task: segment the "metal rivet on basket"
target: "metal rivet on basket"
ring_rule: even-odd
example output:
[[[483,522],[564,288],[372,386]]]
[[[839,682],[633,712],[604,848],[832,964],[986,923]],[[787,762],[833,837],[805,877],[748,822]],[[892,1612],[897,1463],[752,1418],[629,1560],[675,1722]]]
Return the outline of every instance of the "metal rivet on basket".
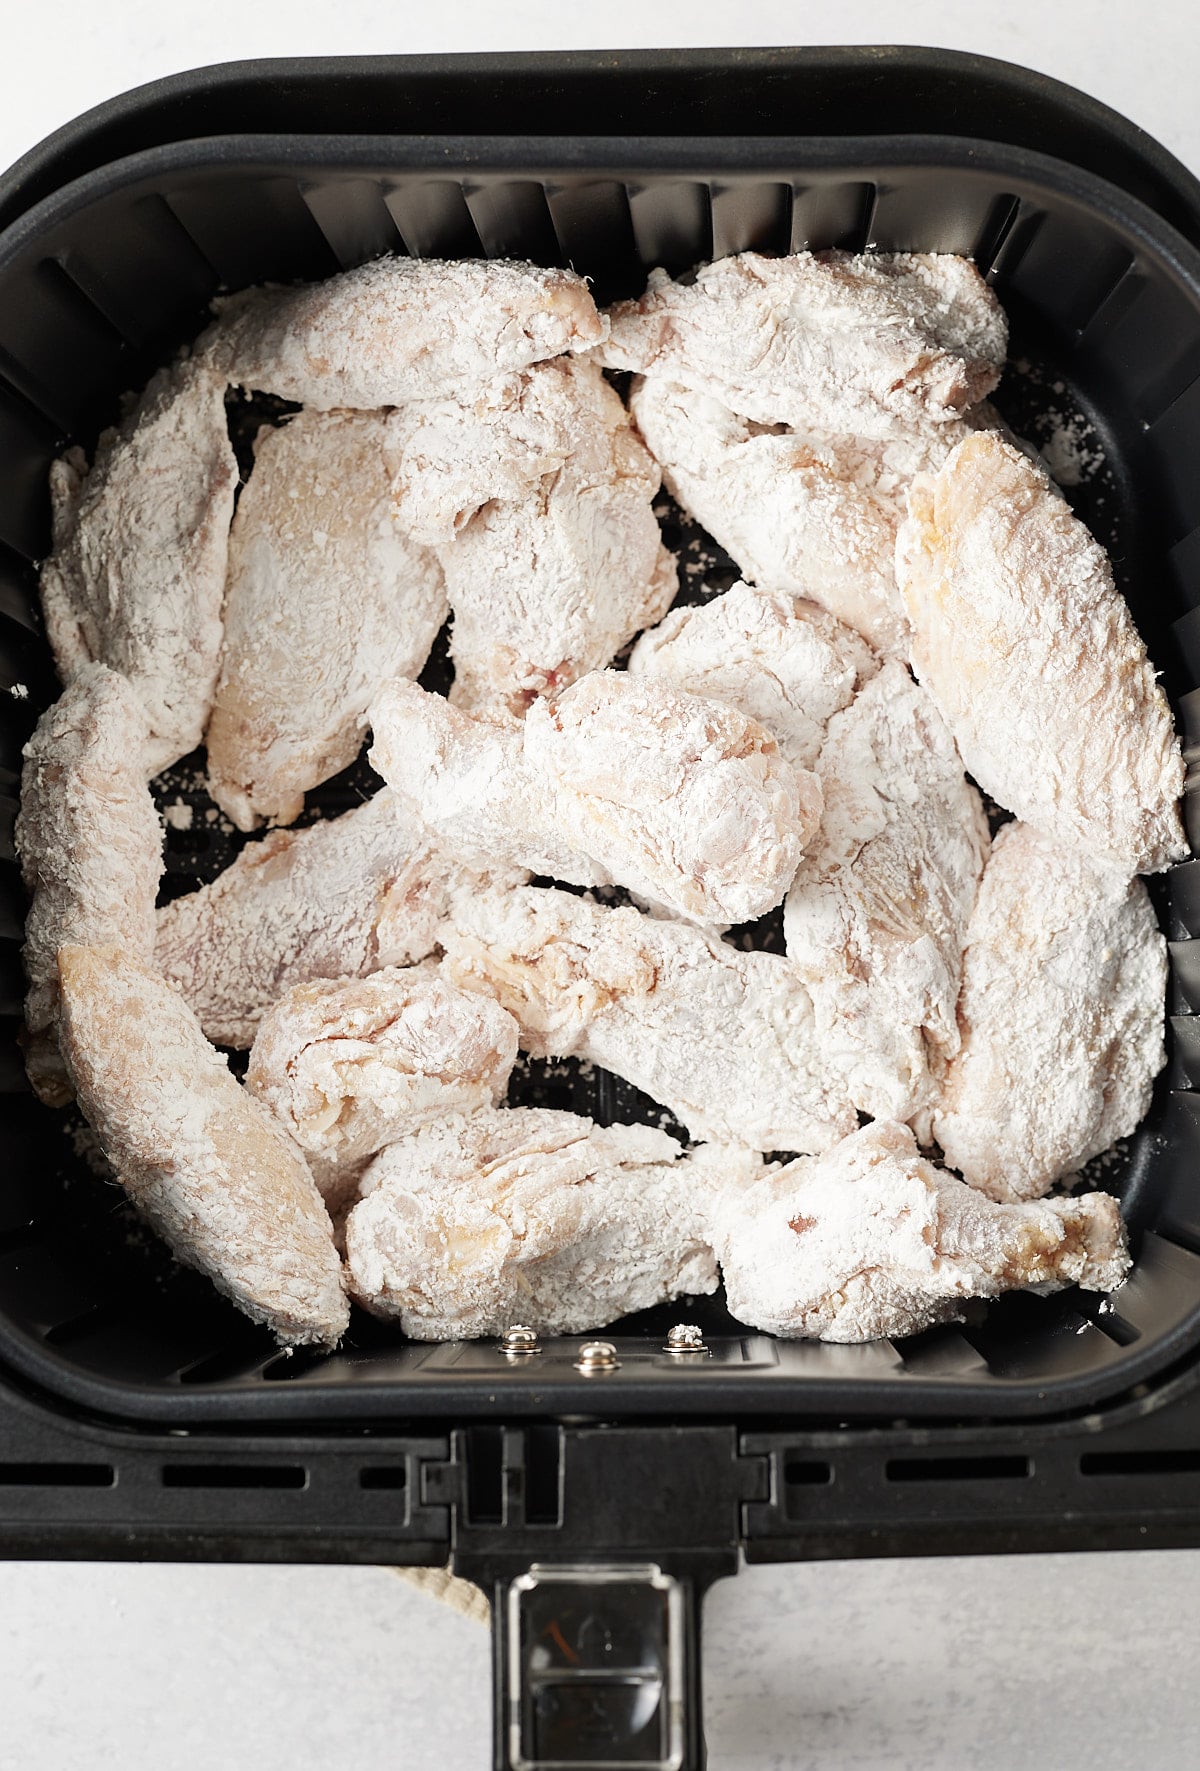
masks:
[[[501,1337],[499,1350],[507,1356],[526,1356],[542,1352],[537,1331],[528,1325],[517,1324],[507,1328]]]
[[[708,1349],[704,1341],[701,1329],[693,1324],[677,1324],[671,1328],[668,1334],[665,1351],[674,1354],[708,1353]]]
[[[615,1346],[611,1343],[600,1341],[586,1342],[579,1350],[579,1355],[575,1363],[577,1368],[585,1373],[602,1372],[616,1369],[619,1363]]]

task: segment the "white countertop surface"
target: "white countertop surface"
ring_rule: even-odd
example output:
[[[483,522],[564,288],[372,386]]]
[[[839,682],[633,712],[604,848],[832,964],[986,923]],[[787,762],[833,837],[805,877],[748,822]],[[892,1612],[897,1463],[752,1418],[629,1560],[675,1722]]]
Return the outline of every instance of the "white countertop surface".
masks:
[[[1024,1764],[1064,1771],[1166,1771],[1200,1764],[1200,1565],[1191,1552],[1130,1554],[841,1563],[754,1569],[714,1590],[706,1616],[706,1710],[712,1771],[1005,1771]],[[381,1569],[45,1564],[0,1564],[0,1771],[471,1771],[488,1763],[488,1650],[485,1632]],[[1200,10],[1184,1],[906,0],[617,0],[587,8],[529,0],[444,0],[436,6],[393,0],[62,0],[42,7],[8,1],[0,57],[0,166],[87,107],[145,80],[205,63],[265,55],[821,42],[918,42],[975,50],[1027,64],[1077,85],[1125,112],[1200,170]]]

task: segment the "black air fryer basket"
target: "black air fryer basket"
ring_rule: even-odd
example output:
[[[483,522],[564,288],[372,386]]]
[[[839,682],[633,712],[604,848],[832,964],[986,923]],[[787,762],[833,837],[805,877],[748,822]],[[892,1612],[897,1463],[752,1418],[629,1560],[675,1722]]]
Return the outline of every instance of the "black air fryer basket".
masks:
[[[1146,135],[1077,94],[1026,72],[956,54],[873,49],[256,63],[182,76],[116,100],[51,138],[0,182],[0,726],[3,754],[0,1243],[0,1543],[11,1554],[317,1559],[446,1564],[482,1581],[495,1601],[497,1764],[702,1763],[697,1697],[698,1605],[706,1585],[748,1559],[1200,1541],[1200,1046],[1190,1014],[1199,1001],[1200,862],[1188,861],[1154,886],[1172,954],[1172,1059],[1147,1122],[1103,1180],[1121,1188],[1137,1265],[1112,1302],[1077,1293],[1006,1298],[959,1325],[861,1348],[789,1343],[747,1332],[709,1300],[614,1324],[615,1363],[581,1369],[579,1336],[515,1356],[488,1342],[416,1346],[361,1318],[335,1356],[283,1355],[196,1278],[171,1264],[91,1168],[78,1124],[42,1109],[28,1092],[18,1051],[23,900],[10,837],[23,741],[57,689],[37,610],[36,565],[48,549],[47,465],[68,441],[90,447],[126,393],[198,329],[218,288],[322,276],[384,252],[525,257],[586,272],[601,300],[639,291],[651,266],[678,271],[729,252],[832,246],[972,253],[1013,321],[1012,367],[997,402],[1022,435],[1068,421],[1104,466],[1070,493],[1113,561],[1190,746],[1200,711],[1200,186]],[[168,833],[168,890],[188,889],[228,858],[202,826]],[[637,1108],[611,1081],[585,1086],[565,1068],[540,1077],[541,1097],[612,1118]],[[703,1352],[667,1351],[666,1332],[681,1318],[700,1323]]]

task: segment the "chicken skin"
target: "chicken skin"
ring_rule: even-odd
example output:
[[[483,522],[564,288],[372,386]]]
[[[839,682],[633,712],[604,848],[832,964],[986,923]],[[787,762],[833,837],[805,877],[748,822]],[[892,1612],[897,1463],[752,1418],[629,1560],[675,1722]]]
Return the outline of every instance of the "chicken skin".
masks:
[[[532,700],[605,665],[640,629],[660,620],[677,591],[676,563],[663,547],[651,504],[660,484],[658,468],[637,435],[620,400],[594,364],[559,360],[491,384],[475,400],[406,409],[392,420],[397,516],[413,538],[437,546],[454,615],[451,643],[456,678],[450,698],[464,709],[503,722],[520,721]]]
[[[847,708],[832,716],[818,766],[826,801],[821,830],[799,867],[784,910],[787,953],[811,993],[822,1052],[859,1110],[880,1119],[915,1119],[923,1134],[949,1058],[959,1049],[956,1012],[967,927],[988,848],[987,819],[934,702],[899,663],[888,662]]]
[[[740,583],[708,603],[677,608],[637,641],[627,662],[630,677],[649,678],[738,710],[773,734],[786,761],[798,770],[812,770],[817,763],[830,717],[848,704],[879,667],[879,660],[861,636],[814,604]]]
[[[522,1048],[536,1056],[581,1056],[621,1076],[667,1107],[695,1138],[762,1151],[820,1151],[854,1127],[855,1114],[844,1088],[825,1063],[810,994],[791,962],[777,955],[736,949],[702,930],[645,916],[631,908],[608,909],[558,890],[523,888],[504,893],[459,894],[440,938],[453,982],[494,996],[520,1023]]]
[[[432,553],[410,541],[393,520],[384,413],[301,412],[281,428],[260,431],[252,474],[241,498],[232,529],[220,673],[207,738],[210,792],[239,828],[247,831],[263,821],[288,825],[302,810],[305,793],[352,762],[363,743],[368,705],[379,687],[394,676],[416,677],[448,612],[441,569]]]
[[[117,946],[138,961],[150,961],[154,952],[156,895],[162,870],[162,832],[146,782],[143,761],[149,720],[142,701],[122,676],[98,663],[82,665],[59,700],[44,713],[24,752],[21,805],[13,834],[30,903],[22,955],[29,984],[25,1007],[25,1062],[33,1089],[47,1105],[65,1106],[72,1091],[58,1047],[58,949],[68,943]]]
[[[198,346],[224,380],[324,411],[340,408],[372,409],[469,392],[482,382],[565,352],[593,347],[608,333],[583,279],[572,272],[510,261],[455,261],[383,257],[320,282],[294,288],[251,289],[217,302],[218,319]]]
[[[266,1108],[237,1083],[177,991],[154,970],[116,949],[67,946],[59,954],[63,1052],[83,1111],[127,1194],[180,1260],[202,1272],[249,1317],[270,1327],[281,1344],[333,1345],[348,1326],[348,1311],[328,1215],[303,1160]]]
[[[1168,704],[1104,553],[1042,471],[998,436],[982,433],[960,443],[938,474],[914,481],[896,552],[902,596],[913,627],[912,668],[941,708],[970,774],[1000,804],[1060,843],[1074,843],[1130,873],[1160,871],[1187,854],[1178,805],[1185,771]]]
[[[848,1343],[912,1334],[962,1315],[962,1302],[1028,1286],[1054,1291],[1075,1283],[1088,1290],[1111,1291],[1131,1266],[1116,1199],[1105,1193],[1019,1204],[997,1204],[921,1157],[909,1127],[877,1120],[852,1134],[825,1155],[797,1160],[753,1182],[727,1187],[710,1213],[711,1234],[721,1264],[730,1311],[741,1321],[776,1335]]]
[[[225,1046],[249,1048],[265,1011],[295,986],[314,979],[360,977],[385,966],[417,962],[433,950],[452,886],[470,890],[487,882],[449,856],[423,826],[385,789],[361,807],[298,831],[277,831],[245,847],[233,864],[209,884],[164,906],[158,913],[157,962],[196,1013],[208,1038]],[[490,877],[501,882],[521,880],[525,875],[499,871]]]
[[[708,265],[686,286],[654,272],[645,295],[610,309],[610,335],[601,352],[608,366],[637,371],[708,391],[738,416],[764,423],[877,439],[958,416],[996,387],[1007,350],[1007,325],[997,300],[970,261],[949,255],[810,253],[774,258],[747,251]]]
[[[47,633],[64,684],[90,661],[103,662],[127,677],[148,712],[149,732],[144,748],[144,772],[151,776],[193,750],[201,741],[216,685],[229,533],[239,472],[226,428],[223,380],[195,356],[155,375],[125,422],[102,433],[90,471],[81,450],[72,449],[50,468],[54,550],[41,571],[41,595]]]
[[[959,1009],[963,1046],[952,1062],[933,1121],[933,1132],[949,1163],[971,1184],[998,1201],[1036,1197],[1135,1128],[1149,1109],[1153,1079],[1165,1063],[1164,1029],[1167,953],[1145,886],[1016,822],[998,832],[969,924]]]
[[[712,1292],[717,1274],[705,1227],[705,1202],[720,1180],[748,1179],[761,1165],[743,1152],[704,1150],[685,1157],[672,1138],[644,1126],[598,1126],[573,1114],[537,1109],[483,1110],[468,1118],[438,1122],[385,1149],[368,1168],[346,1228],[348,1281],[353,1296],[373,1313],[397,1319],[406,1335],[420,1341],[497,1334],[518,1320],[544,1333],[577,1333],[680,1295]]]
[[[379,1149],[432,1120],[494,1104],[503,1096],[517,1054],[518,1028],[512,1017],[489,999],[460,991],[426,967],[386,967],[362,979],[318,980],[292,988],[262,1019],[250,1056],[245,1085],[269,1108],[302,1149],[330,1209],[337,1208],[367,1162]]]
[[[786,764],[769,732],[734,710],[652,681],[609,672],[590,674],[557,696],[536,702],[520,731],[507,731],[464,715],[440,698],[401,681],[389,686],[372,707],[372,763],[429,827],[467,859],[522,867],[575,885],[620,884],[656,906],[701,923],[732,923],[760,916],[780,901],[820,820],[821,796],[815,776]]]

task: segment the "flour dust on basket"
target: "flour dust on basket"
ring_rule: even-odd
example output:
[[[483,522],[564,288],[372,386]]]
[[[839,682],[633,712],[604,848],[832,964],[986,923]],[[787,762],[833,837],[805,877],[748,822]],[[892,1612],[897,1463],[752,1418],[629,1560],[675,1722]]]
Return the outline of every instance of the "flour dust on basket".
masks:
[[[739,1320],[778,1335],[857,1341],[916,1332],[1014,1287],[1114,1289],[1130,1266],[1117,1199],[1077,1189],[1079,1168],[1138,1127],[1164,1059],[1165,948],[1141,877],[1183,858],[1182,759],[1169,708],[1105,555],[1038,459],[987,404],[1006,366],[1007,319],[971,263],[949,255],[734,255],[599,312],[583,278],[530,264],[383,258],[318,284],[227,295],[193,349],[162,370],[87,458],[74,447],[52,468],[53,552],[42,568],[42,602],[64,690],[26,745],[17,845],[28,895],[25,1060],[48,1108],[76,1101],[131,1201],[172,1248],[285,1345],[336,1346],[358,1305],[418,1340],[496,1334],[517,1319],[542,1332],[578,1332],[721,1283]],[[522,1101],[521,1078],[539,1060],[610,1072],[643,1092],[646,1123],[619,1126]],[[203,741],[208,799],[196,785],[186,825],[220,836],[219,865],[159,884],[182,829],[168,768]],[[664,488],[742,574],[703,588],[672,550]],[[222,1048],[251,1049],[243,1081]]]

